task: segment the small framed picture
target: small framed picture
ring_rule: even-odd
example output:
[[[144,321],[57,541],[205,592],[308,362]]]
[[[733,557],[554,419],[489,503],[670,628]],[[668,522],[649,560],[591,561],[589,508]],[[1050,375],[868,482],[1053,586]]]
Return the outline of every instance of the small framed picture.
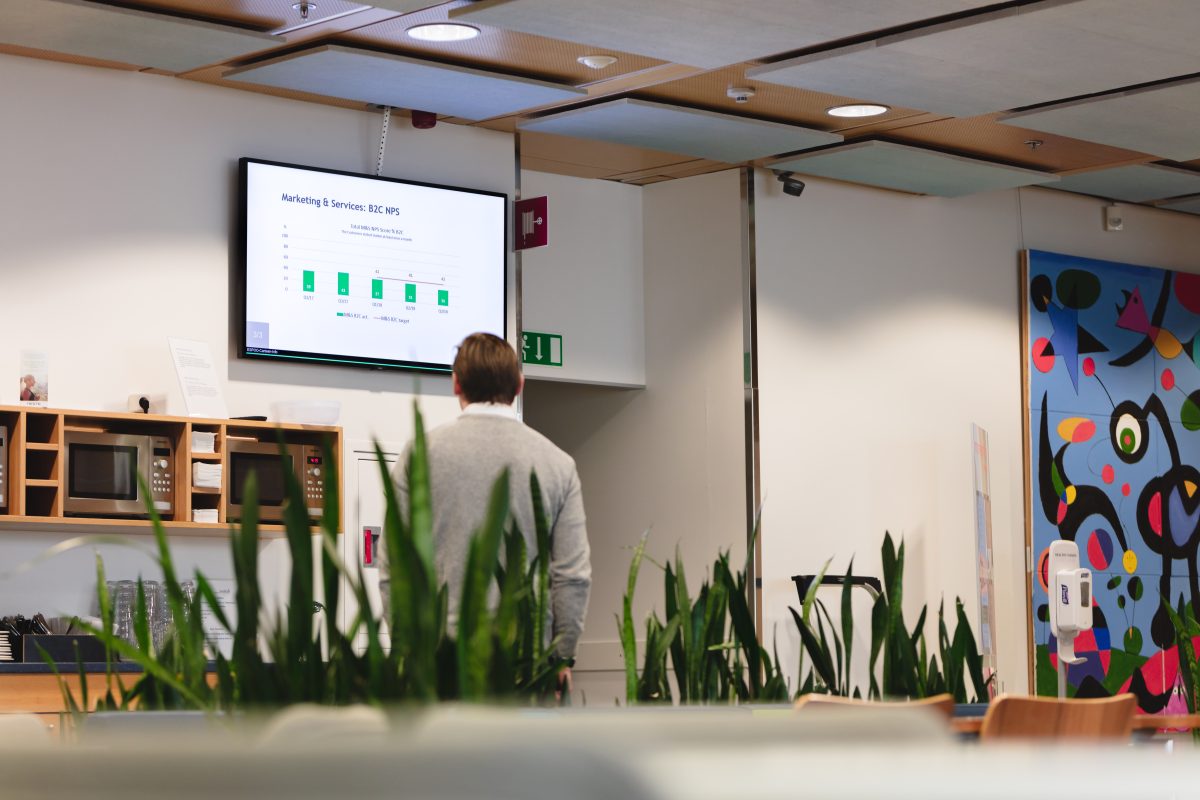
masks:
[[[23,350],[21,356],[18,399],[22,405],[47,406],[49,401],[48,376],[48,354],[43,351]]]

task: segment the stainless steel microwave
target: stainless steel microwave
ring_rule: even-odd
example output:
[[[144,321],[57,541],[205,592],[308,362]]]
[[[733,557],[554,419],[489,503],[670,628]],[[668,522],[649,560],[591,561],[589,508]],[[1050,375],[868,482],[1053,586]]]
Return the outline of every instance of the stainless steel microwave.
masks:
[[[170,439],[162,436],[76,431],[67,430],[65,434],[66,493],[64,499],[64,513],[69,516],[105,516],[148,517],[147,499],[163,518],[173,518],[175,503],[174,453]],[[138,474],[143,476],[150,489],[150,498],[143,496],[138,480]]]
[[[305,498],[307,515],[311,519],[319,519],[324,512],[323,471],[326,467],[320,446],[293,444],[285,445],[281,456],[279,444],[227,438],[227,516],[230,521],[240,521],[243,516],[246,481],[252,473],[256,475],[260,520],[266,522],[282,522],[286,497],[284,464],[289,463],[299,482]]]

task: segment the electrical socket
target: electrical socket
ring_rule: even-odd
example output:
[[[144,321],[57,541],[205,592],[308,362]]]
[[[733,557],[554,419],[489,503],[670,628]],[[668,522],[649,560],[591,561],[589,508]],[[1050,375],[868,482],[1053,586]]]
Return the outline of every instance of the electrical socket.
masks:
[[[128,412],[137,413],[142,413],[161,414],[165,413],[166,403],[167,398],[165,394],[149,394],[141,395],[136,394],[128,396],[127,405]],[[147,400],[149,408],[144,409],[141,405],[141,399]]]
[[[1115,204],[1104,207],[1104,230],[1111,232],[1119,231],[1123,230],[1123,214],[1120,208]]]

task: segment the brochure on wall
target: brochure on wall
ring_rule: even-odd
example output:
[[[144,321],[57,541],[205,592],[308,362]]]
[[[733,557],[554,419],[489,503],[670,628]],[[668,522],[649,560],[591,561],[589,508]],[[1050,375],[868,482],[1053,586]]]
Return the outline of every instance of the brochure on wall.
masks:
[[[209,346],[207,342],[169,338],[169,343],[177,374],[189,416],[224,419],[228,416],[227,409],[214,365]]]
[[[207,604],[203,602],[201,620],[206,640],[228,659],[232,656],[233,634],[224,628]],[[218,605],[232,628],[236,629],[237,621],[237,611],[235,593],[235,580],[209,579],[209,583],[216,598]]]
[[[972,425],[972,446],[974,473],[974,490],[976,517],[977,586],[980,605],[980,641],[985,677],[996,674],[996,660],[994,591],[990,485],[990,464],[987,432],[977,425]],[[993,697],[997,691],[997,680],[993,679],[988,689]]]
[[[22,405],[41,406],[47,406],[49,399],[48,381],[49,357],[45,351],[21,350],[19,400]]]

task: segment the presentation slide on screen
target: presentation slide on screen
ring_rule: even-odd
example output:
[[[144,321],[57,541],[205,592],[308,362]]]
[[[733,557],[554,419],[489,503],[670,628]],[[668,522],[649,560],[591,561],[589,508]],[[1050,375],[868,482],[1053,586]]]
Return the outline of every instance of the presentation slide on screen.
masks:
[[[400,361],[448,366],[453,360],[455,347],[466,335],[480,330],[505,336],[505,198],[250,162],[247,166],[246,343],[249,354],[285,356],[303,354],[360,361]]]

